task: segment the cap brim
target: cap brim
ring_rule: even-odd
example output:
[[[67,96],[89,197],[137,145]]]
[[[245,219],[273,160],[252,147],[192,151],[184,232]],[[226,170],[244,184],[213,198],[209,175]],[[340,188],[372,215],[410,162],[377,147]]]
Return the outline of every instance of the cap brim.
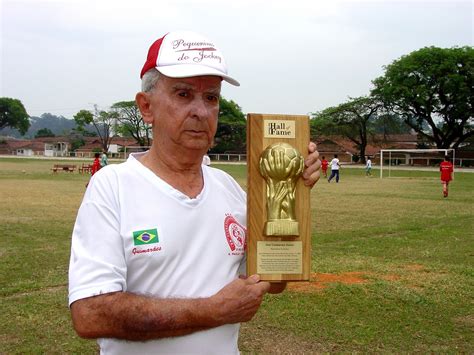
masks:
[[[207,66],[203,66],[194,64],[180,64],[178,65],[173,65],[157,67],[156,68],[159,72],[166,76],[173,78],[180,78],[202,76],[218,76],[230,84],[236,86],[240,86],[239,82],[231,77],[213,68]]]

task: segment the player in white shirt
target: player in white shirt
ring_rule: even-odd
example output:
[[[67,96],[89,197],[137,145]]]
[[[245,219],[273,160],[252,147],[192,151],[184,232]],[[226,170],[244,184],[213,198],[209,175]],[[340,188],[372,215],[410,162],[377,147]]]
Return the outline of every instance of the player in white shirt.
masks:
[[[82,337],[98,339],[102,354],[194,353],[211,354],[237,354],[239,323],[248,321],[255,315],[266,292],[282,292],[287,284],[260,281],[258,275],[245,276],[246,210],[246,194],[228,174],[202,164],[203,157],[212,143],[216,130],[222,79],[237,86],[236,80],[227,75],[224,58],[212,41],[192,32],[171,32],[152,44],[142,74],[142,91],[136,95],[136,101],[145,123],[153,125],[153,144],[148,152],[131,155],[124,164],[107,166],[93,176],[80,207],[73,233],[69,274],[69,302],[75,331]],[[320,164],[315,144],[310,143],[303,176],[306,185],[312,186],[319,178]],[[193,60],[197,55],[199,64]]]
[[[328,182],[330,182],[335,176],[337,184],[339,181],[339,175],[340,165],[339,161],[338,156],[336,153],[330,163],[331,170],[331,174],[329,178],[328,177]]]
[[[370,157],[367,157],[365,169],[366,171],[366,176],[371,176],[372,163]]]

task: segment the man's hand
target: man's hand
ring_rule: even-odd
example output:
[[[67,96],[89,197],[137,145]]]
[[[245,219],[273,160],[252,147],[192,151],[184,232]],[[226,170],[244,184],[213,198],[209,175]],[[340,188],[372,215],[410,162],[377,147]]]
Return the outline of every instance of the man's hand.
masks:
[[[255,274],[245,279],[241,278],[235,280],[220,290],[217,294],[212,297],[212,300],[215,305],[214,309],[218,318],[218,323],[224,324],[250,321],[258,310],[265,294],[270,290],[270,282],[260,282],[260,276]]]
[[[305,160],[305,169],[302,176],[305,184],[307,186],[313,187],[315,183],[319,180],[320,176],[320,171],[321,163],[319,159],[319,151],[318,153],[316,143],[310,142],[308,146],[308,151],[309,153]]]

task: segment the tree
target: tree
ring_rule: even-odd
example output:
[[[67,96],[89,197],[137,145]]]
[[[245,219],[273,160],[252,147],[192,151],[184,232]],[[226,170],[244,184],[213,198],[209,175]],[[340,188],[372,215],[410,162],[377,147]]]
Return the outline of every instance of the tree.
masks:
[[[382,107],[381,103],[371,97],[359,97],[357,98],[350,98],[348,102],[339,105],[335,107],[331,107],[317,113],[312,114],[311,127],[311,134],[336,135],[341,135],[351,140],[358,148],[361,161],[365,164],[365,152],[368,141],[368,136],[374,133],[374,122],[378,112]]]
[[[405,122],[421,136],[435,144],[438,149],[449,148],[456,148],[465,140],[474,135],[474,47],[466,47],[446,49],[434,47],[426,47],[402,57],[386,67],[384,75],[374,80],[374,88],[371,94],[383,101],[387,109],[403,118]]]
[[[117,112],[99,111],[96,105],[93,113],[87,110],[81,110],[73,117],[76,122],[78,130],[84,132],[86,124],[92,124],[94,127],[101,142],[102,150],[107,151],[111,141],[112,137],[112,130],[115,126],[117,121]]]
[[[245,116],[242,112],[240,107],[232,100],[229,101],[222,97],[221,96],[219,103],[218,128],[215,137],[215,144],[210,151],[214,153],[235,152],[244,153],[246,148],[246,121]]]
[[[74,151],[75,151],[86,144],[85,140],[82,138],[77,138],[71,141],[71,150]]]
[[[134,101],[122,101],[113,104],[111,109],[117,113],[117,118],[120,124],[119,129],[124,135],[132,136],[140,146],[151,146],[151,131],[152,127],[144,122],[140,112]]]
[[[404,121],[401,117],[395,114],[391,113],[382,113],[378,114],[374,121],[374,125],[375,133],[379,134],[383,134],[385,136],[393,134],[409,134],[412,129]]]
[[[35,135],[35,138],[46,137],[55,137],[55,134],[48,128],[41,128],[43,129],[39,129]]]
[[[22,135],[26,133],[28,129],[30,124],[29,120],[29,116],[26,111],[21,101],[17,99],[2,97],[0,100],[0,129],[7,127],[15,128],[19,130]]]

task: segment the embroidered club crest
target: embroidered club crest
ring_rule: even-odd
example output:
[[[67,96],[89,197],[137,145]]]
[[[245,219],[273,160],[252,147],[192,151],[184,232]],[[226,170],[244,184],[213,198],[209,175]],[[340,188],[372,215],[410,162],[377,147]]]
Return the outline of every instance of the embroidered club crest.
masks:
[[[230,248],[233,255],[242,255],[246,248],[246,229],[242,225],[237,222],[233,216],[229,214],[225,217],[224,226],[226,238]]]

